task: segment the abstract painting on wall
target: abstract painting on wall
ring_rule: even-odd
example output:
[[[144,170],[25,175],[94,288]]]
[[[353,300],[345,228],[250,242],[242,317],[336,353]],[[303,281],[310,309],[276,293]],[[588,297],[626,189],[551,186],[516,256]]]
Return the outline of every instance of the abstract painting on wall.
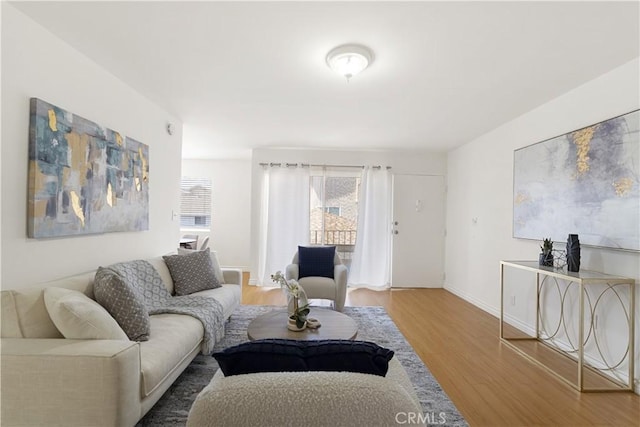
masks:
[[[514,151],[514,198],[513,237],[540,240],[549,236],[555,241],[566,241],[568,234],[578,234],[581,244],[593,246],[639,251],[640,247],[640,109],[632,112]]]
[[[124,231],[140,231],[149,229],[149,150],[148,146],[41,100],[32,97],[30,112],[28,222],[28,238],[42,238]]]

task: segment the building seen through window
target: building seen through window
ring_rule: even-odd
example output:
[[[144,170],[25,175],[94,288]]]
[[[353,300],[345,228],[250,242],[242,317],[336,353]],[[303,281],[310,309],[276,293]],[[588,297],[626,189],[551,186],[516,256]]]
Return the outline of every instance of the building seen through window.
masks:
[[[335,245],[338,253],[345,264],[349,267],[357,236],[358,194],[360,182],[359,172],[351,174],[345,170],[338,174],[334,173],[329,176],[311,176],[310,187],[310,244],[315,245]]]

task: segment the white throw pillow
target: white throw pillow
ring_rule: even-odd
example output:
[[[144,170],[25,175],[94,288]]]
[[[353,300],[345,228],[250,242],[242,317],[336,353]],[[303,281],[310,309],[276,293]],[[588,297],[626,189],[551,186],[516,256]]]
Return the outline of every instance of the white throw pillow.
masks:
[[[111,315],[99,304],[80,292],[63,288],[50,287],[44,289],[44,301],[50,317],[57,328],[66,339],[94,339],[129,340],[126,334]]]
[[[217,259],[216,251],[210,251],[208,248],[203,251],[209,251],[211,256],[214,274],[219,284],[225,284],[224,276],[219,263]],[[196,250],[187,249],[179,247],[177,250],[178,255],[183,255],[195,252]]]

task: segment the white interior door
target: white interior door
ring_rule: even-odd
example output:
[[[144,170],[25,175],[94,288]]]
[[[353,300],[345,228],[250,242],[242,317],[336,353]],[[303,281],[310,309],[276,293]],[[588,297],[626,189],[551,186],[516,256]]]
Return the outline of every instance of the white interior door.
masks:
[[[445,231],[444,186],[444,176],[411,175],[393,174],[393,244],[392,251],[392,287],[442,287],[444,279],[444,235]]]

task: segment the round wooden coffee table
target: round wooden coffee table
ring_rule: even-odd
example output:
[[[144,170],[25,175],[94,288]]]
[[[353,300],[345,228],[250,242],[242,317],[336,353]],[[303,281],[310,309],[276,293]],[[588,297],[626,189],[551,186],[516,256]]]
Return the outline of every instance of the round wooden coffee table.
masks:
[[[254,340],[270,338],[276,338],[300,340],[347,339],[353,339],[357,336],[358,328],[356,322],[351,318],[346,315],[334,310],[312,307],[308,317],[318,319],[321,325],[318,329],[307,329],[297,332],[291,331],[287,329],[287,313],[286,309],[278,309],[257,317],[249,324],[247,333],[249,340]]]

